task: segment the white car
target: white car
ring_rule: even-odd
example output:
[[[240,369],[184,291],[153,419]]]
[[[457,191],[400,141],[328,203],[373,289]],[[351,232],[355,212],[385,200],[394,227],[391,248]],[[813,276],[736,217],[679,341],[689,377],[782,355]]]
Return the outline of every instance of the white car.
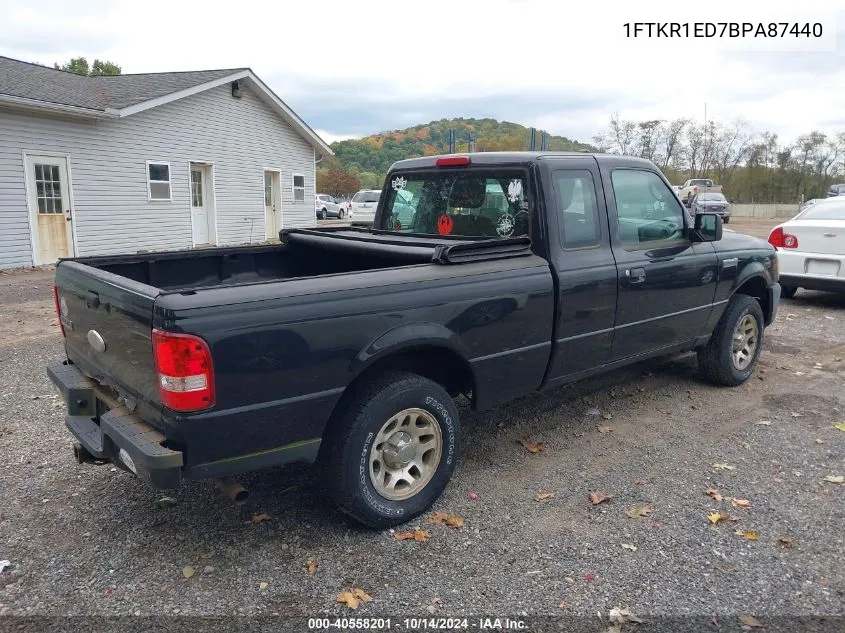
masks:
[[[804,209],[792,219],[777,226],[771,231],[768,240],[777,250],[780,281],[783,297],[791,298],[799,288],[824,291],[845,292],[845,199],[837,197],[818,201]]]
[[[378,190],[361,190],[354,195],[351,201],[349,212],[350,220],[352,224],[358,224],[371,225],[374,221],[375,215],[381,192]]]

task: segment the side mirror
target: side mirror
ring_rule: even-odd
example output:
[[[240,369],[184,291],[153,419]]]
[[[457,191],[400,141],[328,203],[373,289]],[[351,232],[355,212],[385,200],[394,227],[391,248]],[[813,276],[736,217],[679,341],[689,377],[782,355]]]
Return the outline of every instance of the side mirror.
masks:
[[[694,223],[692,241],[701,242],[709,242],[721,240],[723,235],[723,220],[718,214],[706,213],[700,213],[695,216]]]
[[[730,199],[727,201],[731,204],[734,204],[734,199]]]

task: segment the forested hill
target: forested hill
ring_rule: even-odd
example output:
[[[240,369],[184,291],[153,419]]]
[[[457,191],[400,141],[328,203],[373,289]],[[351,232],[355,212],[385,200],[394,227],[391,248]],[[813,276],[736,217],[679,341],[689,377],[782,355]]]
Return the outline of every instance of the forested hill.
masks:
[[[457,152],[465,152],[468,148],[468,133],[472,135],[476,151],[529,150],[530,131],[528,127],[514,123],[498,121],[494,119],[470,119],[458,118],[435,121],[410,128],[377,134],[359,139],[335,142],[331,146],[344,168],[361,173],[385,174],[393,162],[407,158],[446,153],[449,148],[449,129],[455,130]],[[591,145],[574,141],[564,137],[548,135],[547,140],[549,150],[596,151]],[[536,149],[540,149],[542,131],[538,129],[536,137]]]

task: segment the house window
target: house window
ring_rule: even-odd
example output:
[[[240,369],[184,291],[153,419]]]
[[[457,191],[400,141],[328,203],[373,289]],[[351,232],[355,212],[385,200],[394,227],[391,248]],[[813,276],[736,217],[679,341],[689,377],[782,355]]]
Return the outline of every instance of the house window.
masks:
[[[304,202],[305,198],[305,179],[303,175],[297,174],[293,174],[293,192],[294,202]]]
[[[148,200],[153,201],[167,201],[171,200],[171,185],[170,164],[161,162],[151,162],[147,161]]]

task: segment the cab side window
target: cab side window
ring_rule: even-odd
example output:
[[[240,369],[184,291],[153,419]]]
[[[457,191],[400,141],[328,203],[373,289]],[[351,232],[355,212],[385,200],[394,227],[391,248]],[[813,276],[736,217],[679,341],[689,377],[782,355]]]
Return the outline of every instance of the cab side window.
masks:
[[[611,178],[617,213],[619,234],[625,248],[631,250],[669,246],[685,239],[685,214],[680,202],[658,175],[651,171],[631,169],[617,169],[612,171]]]
[[[595,185],[592,174],[586,170],[576,170],[556,170],[553,175],[555,186],[555,193],[562,235],[562,242],[565,249],[591,247],[599,244],[601,233],[599,227]]]

